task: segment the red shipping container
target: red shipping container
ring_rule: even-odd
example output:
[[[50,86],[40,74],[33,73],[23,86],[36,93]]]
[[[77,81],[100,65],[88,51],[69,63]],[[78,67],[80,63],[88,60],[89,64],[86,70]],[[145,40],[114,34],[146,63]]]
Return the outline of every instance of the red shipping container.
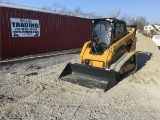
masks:
[[[2,59],[6,59],[24,56],[29,55],[44,53],[50,52],[77,48],[82,48],[85,42],[90,40],[91,30],[91,25],[92,27],[91,21],[92,20],[88,19],[76,17],[62,15],[46,12],[45,10],[35,9],[36,10],[27,8],[24,9],[19,6],[16,9],[17,5],[11,5],[11,7],[6,5],[4,7],[1,3],[0,5],[0,58]],[[38,20],[39,22],[39,26],[40,32],[39,37],[29,37],[25,36],[21,37],[12,37],[13,35],[12,27],[20,24],[22,29],[24,26],[23,24],[11,23],[11,18],[23,20],[27,19],[30,20]]]

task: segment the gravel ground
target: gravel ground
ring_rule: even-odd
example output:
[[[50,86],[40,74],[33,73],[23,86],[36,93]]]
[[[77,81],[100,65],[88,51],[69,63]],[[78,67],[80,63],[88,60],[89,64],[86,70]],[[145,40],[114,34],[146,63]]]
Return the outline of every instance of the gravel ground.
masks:
[[[140,34],[137,34],[138,39],[137,46],[137,50],[140,51],[138,58],[138,70],[135,74],[131,75],[126,78],[113,88],[108,91],[109,92],[104,93],[102,89],[94,88],[91,89],[77,85],[67,82],[58,80],[57,78],[68,62],[79,62],[79,54],[69,54],[53,57],[41,59],[9,65],[5,65],[0,67],[0,119],[22,119],[26,120],[31,119],[40,119],[67,120],[71,119],[76,120],[87,120],[85,119],[94,120],[122,120],[126,119],[143,120],[160,120],[160,51],[152,40]]]

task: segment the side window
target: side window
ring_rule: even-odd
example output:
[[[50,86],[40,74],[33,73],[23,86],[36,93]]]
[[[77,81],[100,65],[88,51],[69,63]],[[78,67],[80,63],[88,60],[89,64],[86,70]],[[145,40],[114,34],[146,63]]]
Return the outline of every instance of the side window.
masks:
[[[123,37],[123,36],[125,32],[125,24],[123,23],[116,23],[115,27],[114,40],[115,41]]]

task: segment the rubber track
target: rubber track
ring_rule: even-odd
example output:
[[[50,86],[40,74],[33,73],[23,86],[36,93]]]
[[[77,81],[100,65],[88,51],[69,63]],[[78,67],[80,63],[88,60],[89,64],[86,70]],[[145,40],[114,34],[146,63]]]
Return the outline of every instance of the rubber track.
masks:
[[[119,72],[121,68],[124,64],[124,63],[130,59],[130,57],[134,55],[135,54],[137,53],[134,52],[132,53],[126,53],[116,62],[111,65],[110,69],[115,70],[117,72]],[[134,71],[130,73],[134,73],[136,71],[137,67],[137,58],[136,61],[136,66]]]

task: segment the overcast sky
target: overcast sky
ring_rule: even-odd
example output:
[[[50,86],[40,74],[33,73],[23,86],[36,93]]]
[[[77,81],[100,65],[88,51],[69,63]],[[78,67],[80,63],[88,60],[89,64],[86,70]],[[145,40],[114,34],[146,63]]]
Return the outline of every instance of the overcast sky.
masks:
[[[142,16],[146,17],[148,22],[153,23],[160,23],[160,0],[0,0],[1,1],[5,1],[14,3],[20,5],[28,6],[32,7],[36,7],[41,8],[45,6],[50,7],[55,3],[66,6],[66,8],[72,10],[79,6],[83,11],[84,12],[94,12],[100,15],[104,15],[102,14],[107,13],[114,11],[115,10],[120,10],[120,15],[122,16],[126,14],[126,15],[131,16]]]

